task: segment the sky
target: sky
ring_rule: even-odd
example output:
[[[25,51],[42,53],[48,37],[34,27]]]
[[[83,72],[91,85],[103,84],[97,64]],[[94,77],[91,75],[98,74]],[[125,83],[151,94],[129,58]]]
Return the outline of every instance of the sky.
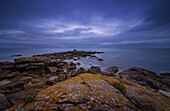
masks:
[[[116,46],[125,47],[145,47],[170,48],[170,0],[0,0],[0,48],[9,47],[9,48],[18,47],[77,47],[81,46],[86,47],[118,47]]]

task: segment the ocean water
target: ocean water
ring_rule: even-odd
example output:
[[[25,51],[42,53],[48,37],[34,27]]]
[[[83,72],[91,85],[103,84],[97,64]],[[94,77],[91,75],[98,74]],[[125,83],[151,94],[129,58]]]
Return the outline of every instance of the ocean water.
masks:
[[[140,67],[159,73],[170,72],[170,49],[168,48],[138,48],[140,49],[134,48],[91,48],[87,47],[89,48],[76,48],[77,50],[94,51],[102,51],[105,53],[101,54],[100,54],[95,55],[104,60],[102,61],[98,61],[97,59],[85,58],[81,58],[79,61],[83,67],[87,68],[91,66],[92,65],[96,65],[101,66],[102,70],[103,69],[110,66],[117,66],[119,67],[119,71],[125,70],[131,67]],[[48,53],[59,52],[67,51],[75,49],[73,48],[0,48],[0,61],[14,61],[12,60],[16,57],[11,57],[11,55],[20,54],[23,56],[21,57],[29,57],[33,55]]]

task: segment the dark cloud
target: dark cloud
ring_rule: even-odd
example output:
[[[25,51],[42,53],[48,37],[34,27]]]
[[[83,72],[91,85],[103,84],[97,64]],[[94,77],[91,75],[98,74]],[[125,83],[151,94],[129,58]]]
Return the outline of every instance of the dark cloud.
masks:
[[[152,46],[163,46],[170,47],[169,42],[170,44],[170,8],[168,7],[170,3],[168,0],[143,0],[139,1],[135,0],[122,0],[124,1],[116,0],[49,0],[51,1],[43,0],[26,0],[28,1],[20,0],[0,0],[0,42],[1,46],[7,46],[12,47],[15,43],[15,46],[19,46],[25,44],[35,44],[35,48],[37,45],[54,46],[87,46],[91,45],[96,46],[104,46],[127,45],[127,44],[134,45],[143,45],[149,44]]]

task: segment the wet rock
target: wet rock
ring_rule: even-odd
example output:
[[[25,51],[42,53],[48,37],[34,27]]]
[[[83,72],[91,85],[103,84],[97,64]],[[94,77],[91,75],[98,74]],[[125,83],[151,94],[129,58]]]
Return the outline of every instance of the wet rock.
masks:
[[[70,75],[72,77],[76,76],[77,75],[79,74],[75,71],[72,71]]]
[[[89,70],[88,68],[88,72],[90,73],[97,74],[101,74],[102,72],[99,66],[91,66]]]
[[[80,65],[80,62],[77,62],[77,65]]]
[[[67,70],[68,68],[68,70],[72,70],[76,69],[76,66],[68,66]]]
[[[75,61],[77,61],[77,59],[72,59]]]
[[[50,67],[48,68],[50,72],[51,73],[56,73],[58,68],[56,67]]]
[[[114,66],[110,67],[109,67],[105,69],[106,72],[110,72],[117,73],[118,71],[118,67]]]
[[[13,78],[19,75],[19,74],[18,70],[17,72],[12,72],[8,74],[6,78],[9,79]]]
[[[1,94],[0,95],[0,110],[2,111],[10,107],[11,105],[9,101],[7,99],[5,95]]]
[[[16,55],[11,55],[11,57],[14,57],[23,56],[20,54]]]
[[[75,66],[77,65],[73,62],[71,62],[70,61],[69,66]]]
[[[103,59],[99,58],[98,61],[103,61]]]
[[[80,73],[78,74],[85,73],[87,72],[85,68],[81,67],[78,69],[78,73]]]
[[[15,105],[21,102],[21,98],[24,96],[30,95],[34,95],[42,90],[40,89],[30,89],[32,90],[27,90],[18,92],[10,95],[6,97],[13,103],[11,104]]]

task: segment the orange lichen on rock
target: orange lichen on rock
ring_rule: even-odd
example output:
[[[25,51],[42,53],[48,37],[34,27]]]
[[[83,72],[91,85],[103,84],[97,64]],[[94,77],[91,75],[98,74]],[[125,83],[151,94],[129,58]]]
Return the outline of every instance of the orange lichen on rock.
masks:
[[[142,110],[155,110],[166,111],[170,110],[170,99],[160,95],[136,83],[132,82],[128,80],[120,79],[120,82],[123,83],[124,83],[125,89],[126,90],[124,94],[127,98],[131,99],[131,100],[133,103],[134,104]]]
[[[43,90],[37,94],[34,101],[26,104],[22,103],[13,107],[10,109],[11,111],[16,110],[25,110],[23,111],[32,110],[46,110],[50,111],[57,110],[72,110],[76,111],[91,110],[117,110],[121,111],[126,110],[138,110],[142,109],[143,110],[140,106],[141,105],[144,107],[153,108],[151,109],[167,110],[168,102],[165,98],[151,91],[151,92],[143,87],[139,85],[132,82],[123,80],[124,79],[118,80],[117,80],[111,77],[104,77],[98,74],[93,74],[85,73],[79,75],[75,77],[62,82],[57,83],[57,84],[47,88],[47,89]],[[125,88],[122,93],[122,91],[118,88],[120,87],[124,87]],[[140,103],[140,104],[137,104],[133,101],[136,101]],[[139,101],[147,102],[142,104],[141,103],[141,102]],[[153,101],[153,104],[151,105],[150,101]],[[152,106],[155,104],[158,104],[154,106],[156,107]],[[160,99],[161,102],[157,101]],[[144,99],[146,100],[142,100],[142,98]],[[152,99],[156,99],[155,101]],[[145,105],[148,104],[149,106]],[[135,91],[137,92],[132,92]],[[142,95],[139,94],[141,93]]]

